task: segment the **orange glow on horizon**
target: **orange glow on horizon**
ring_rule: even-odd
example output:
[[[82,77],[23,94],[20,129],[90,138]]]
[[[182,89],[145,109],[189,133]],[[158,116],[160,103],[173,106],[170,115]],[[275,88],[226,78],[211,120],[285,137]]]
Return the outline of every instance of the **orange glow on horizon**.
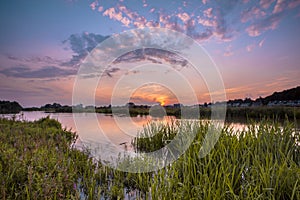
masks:
[[[130,101],[135,103],[138,104],[155,104],[159,103],[162,106],[173,104],[178,102],[178,100],[174,94],[168,89],[162,86],[158,85],[154,84],[156,85],[148,85],[138,88],[131,96]]]
[[[162,97],[158,97],[157,100],[160,104],[162,106],[164,106],[165,105],[167,100],[166,100],[164,96],[160,96]]]

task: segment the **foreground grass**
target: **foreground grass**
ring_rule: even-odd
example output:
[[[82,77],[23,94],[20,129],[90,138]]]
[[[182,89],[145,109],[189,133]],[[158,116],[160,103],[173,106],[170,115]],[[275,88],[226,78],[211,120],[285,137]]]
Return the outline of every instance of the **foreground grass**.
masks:
[[[137,151],[150,152],[158,149],[165,145],[176,136],[178,129],[184,125],[188,129],[197,131],[196,137],[189,149],[176,162],[156,172],[150,173],[128,173],[115,170],[104,166],[99,162],[92,160],[88,151],[79,151],[71,146],[76,140],[76,135],[63,129],[57,121],[46,118],[35,122],[19,122],[0,119],[0,199],[98,199],[102,197],[108,199],[123,199],[127,195],[132,194],[139,199],[177,199],[300,199],[300,133],[294,129],[293,124],[286,122],[282,128],[278,123],[262,122],[259,126],[249,125],[248,130],[236,133],[228,127],[224,129],[214,149],[204,158],[199,158],[199,152],[210,123],[194,123],[189,125],[177,123],[169,124],[149,124],[141,134],[151,139],[137,138],[133,141]]]
[[[198,133],[195,140],[188,150],[188,151],[173,164],[161,170],[154,176],[154,180],[150,184],[152,199],[300,199],[300,138],[299,131],[295,132],[294,126],[290,123],[286,123],[282,129],[278,123],[266,123],[262,122],[259,126],[249,125],[248,130],[243,131],[236,133],[228,127],[223,130],[218,142],[209,155],[203,158],[199,158],[199,153],[202,142],[209,126],[209,124],[195,124],[198,130]],[[147,151],[158,148],[155,146],[143,145]],[[136,140],[137,146],[142,145],[146,139]],[[156,134],[152,139],[159,138]],[[172,129],[168,129],[171,134]]]

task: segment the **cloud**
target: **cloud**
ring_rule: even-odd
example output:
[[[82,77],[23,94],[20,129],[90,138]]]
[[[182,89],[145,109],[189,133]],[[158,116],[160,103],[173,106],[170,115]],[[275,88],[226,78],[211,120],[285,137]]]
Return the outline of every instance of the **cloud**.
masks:
[[[113,68],[107,69],[104,71],[105,75],[106,75],[111,78],[112,76],[113,78],[113,74],[121,70],[119,69],[121,68],[117,68],[115,67]]]
[[[251,8],[242,12],[241,17],[241,22],[245,23],[245,22],[256,19],[259,19],[265,16],[266,16],[266,12],[256,7],[252,7],[254,8]]]
[[[125,26],[127,27],[129,26],[131,22],[127,17],[123,17],[123,16],[122,12],[114,10],[116,9],[114,8],[110,8],[108,9],[103,12],[103,16],[109,16],[109,18],[120,22]]]
[[[218,26],[218,22],[215,20],[213,20],[200,18],[198,19],[198,23],[204,25],[202,26],[213,27],[217,27]]]
[[[259,35],[268,30],[273,30],[277,28],[283,13],[289,9],[294,8],[300,5],[300,0],[294,0],[290,1],[282,0],[259,0],[257,4],[250,4],[248,0],[226,0],[228,1],[220,0],[210,1],[206,0],[202,0],[202,4],[199,5],[195,3],[182,1],[182,2],[172,1],[172,4],[179,4],[175,10],[158,8],[151,6],[150,2],[142,2],[142,5],[147,4],[147,8],[141,7],[138,12],[131,9],[130,4],[124,5],[124,2],[120,2],[116,5],[106,9],[107,10],[101,9],[102,14],[113,20],[120,22],[123,26],[136,28],[149,27],[160,27],[175,30],[186,34],[196,40],[203,41],[213,38],[223,41],[230,41],[236,37],[240,31],[241,26],[237,21],[242,21],[243,23],[250,22],[251,24],[246,28],[246,32],[250,36],[254,37]],[[245,6],[249,8],[245,10],[242,10]],[[240,13],[240,15],[235,15],[236,11]],[[147,13],[148,14],[144,14],[143,10]]]
[[[249,53],[250,52],[255,48],[255,44],[249,44],[251,45],[247,45],[246,49]]]
[[[185,11],[184,13],[178,13],[178,15],[177,15],[179,19],[185,23],[189,22],[187,21],[191,19],[190,18],[189,13],[188,15]]]
[[[203,11],[205,17],[212,18],[213,16],[213,12],[212,14],[213,8],[209,8]]]
[[[97,1],[95,1],[91,3],[90,6],[92,10],[96,10],[96,9],[99,4],[99,2]]]
[[[262,47],[264,43],[265,39],[264,39],[260,41],[258,45],[260,46],[258,47]]]
[[[277,2],[275,6],[274,7],[273,13],[275,14],[279,13],[283,11],[287,5],[287,2],[284,0],[277,0]]]
[[[149,11],[149,13],[153,13],[155,10],[155,8],[151,8]]]
[[[225,51],[223,55],[227,57],[234,55],[234,54],[232,50],[232,45],[228,45],[230,46],[227,46]]]
[[[104,8],[103,6],[99,6],[98,9],[99,12],[101,12],[105,9]]]
[[[188,65],[188,61],[174,53],[165,50],[152,48],[147,48],[143,49],[138,49],[127,53],[116,59],[113,63],[114,64],[124,63],[133,62],[149,61],[153,63],[158,64],[166,63],[170,64],[174,67],[179,66],[180,68],[185,67]]]
[[[0,73],[9,77],[24,78],[44,78],[63,77],[73,75],[77,74],[77,70],[73,69],[64,69],[53,66],[45,66],[41,68],[37,69],[32,69],[26,66],[15,66],[17,67],[12,67],[1,70],[0,69]]]
[[[11,60],[20,62],[25,63],[36,64],[40,64],[55,65],[59,65],[64,62],[63,61],[58,59],[53,58],[49,56],[44,56],[40,57],[36,56],[32,57],[25,57],[27,58],[12,56],[14,55],[7,54],[6,57]]]
[[[288,8],[292,9],[298,7],[300,4],[300,0],[294,0],[290,2],[289,1]]]
[[[104,36],[96,34],[90,33],[84,33],[80,34],[74,34],[70,35],[68,39],[62,42],[65,44],[68,44],[71,49],[74,53],[70,61],[62,63],[61,65],[64,66],[69,66],[78,67],[83,60],[88,54],[90,52],[101,42],[108,38],[110,36]]]
[[[136,28],[151,27],[159,27],[166,28],[178,31],[184,33],[193,38],[200,41],[206,40],[212,36],[215,36],[222,40],[227,40],[231,38],[230,30],[227,26],[224,16],[234,8],[236,0],[230,0],[234,3],[229,3],[230,5],[223,3],[225,8],[219,7],[216,11],[216,16],[213,15],[213,8],[208,8],[202,12],[203,16],[196,16],[192,13],[185,12],[178,8],[180,10],[171,13],[163,12],[161,9],[159,10],[152,8],[148,12],[151,14],[156,14],[156,19],[147,19],[146,16],[141,15],[137,12],[130,9],[126,5],[119,4],[114,7],[108,8],[101,14],[121,23],[126,26],[132,26]],[[205,28],[200,28],[196,26],[196,21],[204,27]]]
[[[260,0],[260,6],[265,9],[268,9],[275,0]]]
[[[249,36],[254,37],[261,35],[264,32],[268,30],[273,30],[277,28],[279,24],[282,17],[282,15],[278,15],[279,14],[275,15],[271,15],[271,16],[264,19],[258,22],[254,23],[247,28],[246,31],[247,32]]]

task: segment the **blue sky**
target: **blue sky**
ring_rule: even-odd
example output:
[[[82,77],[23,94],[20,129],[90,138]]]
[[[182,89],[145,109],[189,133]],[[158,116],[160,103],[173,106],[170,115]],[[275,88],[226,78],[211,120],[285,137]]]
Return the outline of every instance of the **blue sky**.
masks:
[[[241,0],[216,1],[208,0],[174,1],[136,0],[109,1],[105,0],[96,1],[80,0],[54,0],[50,1],[32,0],[23,1],[11,0],[0,1],[0,87],[1,99],[12,100],[17,100],[24,106],[39,106],[46,103],[55,101],[64,104],[72,104],[72,89],[75,77],[81,63],[94,47],[109,36],[134,28],[153,27],[160,27],[175,30],[186,34],[201,43],[218,67],[223,78],[228,98],[239,98],[265,96],[277,90],[282,90],[300,85],[299,79],[300,75],[299,57],[300,49],[300,0],[257,0],[253,1]],[[205,92],[199,98],[201,102],[210,101]],[[107,99],[102,101],[100,96],[99,104],[109,103]],[[148,98],[143,102],[150,102]],[[167,103],[174,103],[172,99]],[[166,91],[162,90],[159,96]],[[150,91],[145,89],[139,91]],[[116,70],[110,73],[117,73]]]

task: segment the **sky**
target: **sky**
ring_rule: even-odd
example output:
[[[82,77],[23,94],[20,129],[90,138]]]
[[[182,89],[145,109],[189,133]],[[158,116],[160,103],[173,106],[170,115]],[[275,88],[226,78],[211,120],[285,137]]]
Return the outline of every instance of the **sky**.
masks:
[[[292,88],[300,85],[300,38],[300,0],[193,0],[188,1],[166,0],[62,0],[29,0],[25,1],[11,0],[2,0],[0,6],[0,100],[18,101],[23,107],[38,106],[54,102],[71,105],[74,85],[78,71],[94,48],[102,42],[130,30],[155,27],[173,30],[186,35],[196,41],[206,52],[217,67],[224,83],[227,99],[244,98],[249,97],[253,99],[269,95],[276,91]],[[205,84],[205,78],[196,76],[190,64],[182,58],[170,52],[149,49],[144,51],[136,51],[125,54],[118,58],[103,71],[101,80],[96,88],[95,101],[97,105],[106,105],[111,103],[112,95],[119,100],[116,104],[120,104],[129,100],[139,104],[150,104],[158,102],[162,104],[182,103],[187,104],[210,102],[210,95]],[[136,85],[142,77],[155,78],[168,81]],[[180,76],[189,81],[192,86],[192,91],[185,90],[179,80]],[[198,103],[190,97],[192,93],[196,94]]]

